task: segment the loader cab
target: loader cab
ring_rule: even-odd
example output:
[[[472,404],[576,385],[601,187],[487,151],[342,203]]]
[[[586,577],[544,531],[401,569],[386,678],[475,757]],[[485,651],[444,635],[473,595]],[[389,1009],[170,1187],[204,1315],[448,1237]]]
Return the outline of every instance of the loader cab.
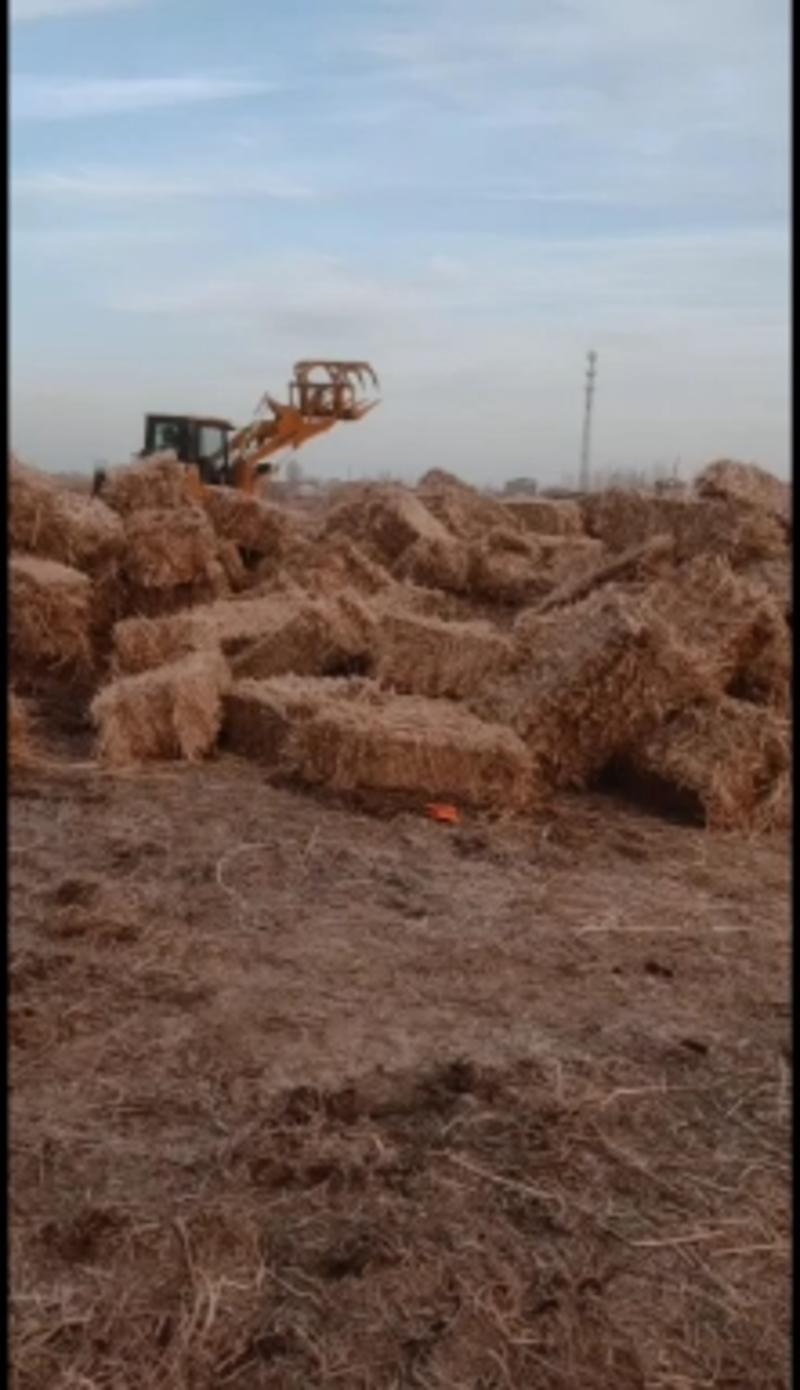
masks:
[[[141,457],[172,450],[181,462],[197,467],[203,484],[230,484],[229,440],[233,427],[229,422],[217,418],[174,415],[150,414],[145,418],[145,439]]]

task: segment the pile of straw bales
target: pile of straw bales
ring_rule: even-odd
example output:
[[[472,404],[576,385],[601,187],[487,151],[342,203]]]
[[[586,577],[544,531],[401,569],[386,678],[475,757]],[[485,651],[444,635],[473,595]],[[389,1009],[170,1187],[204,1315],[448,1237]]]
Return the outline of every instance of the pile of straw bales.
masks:
[[[309,513],[221,488],[192,489],[183,465],[165,455],[113,472],[99,502],[14,462],[9,470],[11,741],[24,750],[37,693],[56,687],[96,731],[96,756],[116,769],[158,759],[199,759],[225,749],[263,764],[267,776],[342,792],[384,793],[422,801],[446,799],[496,812],[541,813],[551,795],[615,778],[653,810],[674,802],[712,827],[771,829],[787,822],[791,669],[791,493],[787,485],[751,466],[717,462],[679,496],[614,489],[577,499],[490,498],[437,470],[416,488],[365,484],[341,488],[330,506]]]

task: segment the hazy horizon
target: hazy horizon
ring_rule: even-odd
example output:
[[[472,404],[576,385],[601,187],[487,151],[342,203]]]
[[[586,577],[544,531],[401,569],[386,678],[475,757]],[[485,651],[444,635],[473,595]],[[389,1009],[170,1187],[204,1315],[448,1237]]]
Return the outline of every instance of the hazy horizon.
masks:
[[[11,443],[22,459],[51,470],[86,471],[97,461],[124,462],[141,444],[146,411],[217,413],[243,424],[266,388],[280,396],[297,357],[368,357],[382,378],[382,405],[361,424],[334,431],[298,455],[304,470],[320,478],[390,474],[410,480],[434,466],[490,486],[526,474],[545,486],[577,473],[586,350],[599,352],[593,455],[596,470],[642,469],[679,460],[683,477],[716,456],[748,459],[788,477],[790,453],[789,17],[785,0],[731,0],[723,12],[710,0],[498,0],[490,7],[475,0],[303,0],[281,11],[245,0],[11,0]]]

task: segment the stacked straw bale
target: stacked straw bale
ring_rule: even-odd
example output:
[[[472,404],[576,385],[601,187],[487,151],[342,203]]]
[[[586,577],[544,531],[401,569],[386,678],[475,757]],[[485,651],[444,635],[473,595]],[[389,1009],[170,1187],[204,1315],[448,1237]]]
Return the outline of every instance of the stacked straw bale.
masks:
[[[203,494],[203,504],[216,534],[224,540],[232,541],[242,550],[256,556],[282,556],[286,550],[303,533],[299,521],[286,510],[253,496],[249,496],[225,487],[205,487]]]
[[[439,470],[432,470],[423,477],[418,486],[418,494],[425,506],[449,533],[463,541],[480,541],[494,528],[506,529],[517,526],[516,520],[503,503],[484,495],[450,475]]]
[[[768,512],[732,498],[702,497],[675,497],[614,489],[587,496],[583,501],[584,524],[588,534],[603,541],[610,551],[623,551],[661,533],[673,536],[676,562],[682,562],[704,552],[721,555],[737,568],[757,561],[783,556],[786,550],[786,528]]]
[[[339,792],[368,791],[401,794],[420,800],[443,797],[462,805],[480,806],[501,811],[520,811],[531,806],[535,790],[529,755],[520,740],[508,729],[481,721],[454,704],[411,696],[385,696],[362,685],[354,695],[318,688],[323,682],[292,683],[268,682],[241,682],[226,701],[226,732],[232,747],[266,762],[277,773],[309,785],[322,785]]]
[[[157,618],[131,617],[117,623],[113,631],[113,671],[118,675],[139,673],[198,651],[221,651],[231,658],[253,643],[278,632],[298,609],[299,599],[280,595],[223,600]]]
[[[116,512],[123,516],[146,509],[178,509],[190,504],[191,492],[190,475],[185,465],[177,460],[174,454],[169,452],[148,457],[142,462],[115,469],[106,479],[102,491],[104,501]]]
[[[246,647],[231,662],[236,677],[258,679],[290,673],[300,676],[333,676],[365,673],[372,665],[372,654],[377,644],[377,625],[370,611],[352,595],[340,594],[331,598],[301,601],[293,611],[289,610],[282,624]]]
[[[155,591],[165,596],[171,591],[206,597],[226,591],[227,583],[218,556],[217,538],[204,512],[193,505],[179,508],[145,508],[132,512],[126,517],[123,574],[133,591]]]
[[[468,577],[469,592],[476,599],[501,605],[517,606],[531,602],[547,593],[552,586],[543,557],[543,553],[534,538],[512,533],[506,528],[495,528],[481,540],[471,542],[468,549],[469,562]]]
[[[376,677],[382,685],[401,693],[416,694],[432,698],[460,699],[477,696],[489,681],[512,670],[516,655],[513,642],[487,622],[450,622],[431,617],[390,610],[383,613],[380,625],[380,652],[376,667]]]
[[[408,548],[395,572],[399,576],[419,586],[455,594],[464,594],[468,592],[470,579],[470,557],[467,548],[454,538],[445,535],[437,538],[421,537]]]
[[[94,574],[103,573],[114,566],[123,544],[123,530],[119,518],[103,502],[60,487],[55,480],[13,461],[9,469],[8,505],[8,538],[11,549],[25,552]]]
[[[789,483],[778,478],[757,466],[728,460],[719,460],[705,467],[695,481],[695,490],[699,496],[740,502],[769,513],[787,525],[791,522],[792,491]]]
[[[696,655],[681,644],[667,626],[642,605],[620,593],[602,591],[558,613],[534,619],[529,615],[515,631],[521,670],[496,684],[477,704],[478,713],[491,711],[523,737],[546,781],[554,787],[582,787],[622,749],[673,710],[710,691],[708,677]]]
[[[314,595],[322,596],[341,589],[355,590],[366,596],[378,594],[392,587],[395,582],[387,570],[368,556],[361,547],[344,537],[323,542],[304,536],[292,543],[279,555],[263,559],[255,573],[254,591],[263,593],[280,588],[285,589],[294,586]]]
[[[98,731],[97,749],[99,757],[113,767],[133,766],[156,759],[174,759],[199,760],[208,754],[216,743],[222,719],[222,698],[230,682],[228,665],[220,653],[206,651],[197,653],[154,670],[112,681],[95,696],[91,706],[91,717]]]
[[[657,807],[663,807],[719,830],[780,829],[788,828],[791,761],[788,721],[773,713],[727,697],[718,701],[697,703],[686,707],[635,743],[626,752],[616,771],[631,793]]]
[[[332,510],[322,528],[321,537],[323,541],[344,536],[362,547],[378,563],[392,567],[410,547],[420,540],[447,542],[449,533],[430,513],[419,497],[406,488],[393,485],[364,485]]]
[[[733,571],[727,561],[712,553],[698,557],[681,567],[671,576],[652,585],[647,591],[647,600],[653,612],[670,625],[684,643],[697,648],[714,687],[721,694],[733,684],[764,690],[768,702],[783,703],[788,697],[789,659],[789,636],[783,613],[765,589]]]
[[[9,566],[9,648],[12,667],[16,680],[28,682],[44,675],[60,674],[67,678],[88,677],[93,666],[91,587],[89,578],[78,570],[37,556],[12,555]]]

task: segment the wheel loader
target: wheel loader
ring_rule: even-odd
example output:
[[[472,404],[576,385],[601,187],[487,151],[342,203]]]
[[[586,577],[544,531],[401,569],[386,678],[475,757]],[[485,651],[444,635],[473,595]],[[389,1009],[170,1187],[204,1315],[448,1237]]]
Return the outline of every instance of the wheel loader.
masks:
[[[148,414],[145,419],[144,446],[138,456],[143,458],[169,450],[187,467],[187,490],[197,496],[204,485],[229,486],[251,495],[257,492],[259,479],[273,476],[277,470],[275,455],[286,449],[295,450],[338,423],[360,420],[380,402],[367,396],[370,388],[379,389],[378,377],[368,362],[306,360],[296,363],[288,389],[288,404],[281,403],[266,393],[258,403],[252,423],[240,428],[221,418],[167,414]],[[106,475],[101,468],[94,474],[93,495],[100,495]]]

